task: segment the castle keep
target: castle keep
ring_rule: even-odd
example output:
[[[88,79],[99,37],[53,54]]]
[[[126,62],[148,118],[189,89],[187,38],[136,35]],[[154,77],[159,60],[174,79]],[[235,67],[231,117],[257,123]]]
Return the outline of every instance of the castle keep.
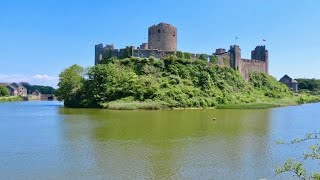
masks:
[[[177,49],[177,29],[171,25],[169,24],[164,23],[160,23],[160,24],[149,27],[148,32],[148,49],[157,49],[165,51],[176,51]]]
[[[245,59],[241,57],[241,51],[240,47],[236,45],[230,46],[230,49],[228,50],[220,48],[210,55],[204,54],[183,53],[177,50],[177,29],[173,26],[169,24],[165,23],[159,23],[158,25],[154,25],[148,28],[148,43],[142,43],[139,47],[135,48],[134,46],[128,46],[122,49],[115,49],[113,44],[109,45],[103,46],[103,44],[99,44],[95,46],[95,64],[101,63],[99,61],[113,57],[121,58],[130,57],[139,57],[144,58],[153,57],[156,59],[162,59],[167,56],[176,54],[178,56],[184,56],[185,58],[196,59],[200,59],[213,62],[221,66],[227,66],[239,71],[243,78],[247,80],[249,79],[249,73],[254,71],[268,74],[268,50],[266,50],[265,46],[257,46],[251,53],[251,59]]]

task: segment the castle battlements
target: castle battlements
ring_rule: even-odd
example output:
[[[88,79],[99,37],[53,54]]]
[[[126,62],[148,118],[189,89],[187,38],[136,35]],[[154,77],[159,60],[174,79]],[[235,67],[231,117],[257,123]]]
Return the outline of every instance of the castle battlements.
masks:
[[[124,48],[119,49],[115,49],[115,46],[113,44],[109,44],[105,45],[101,44],[95,45],[95,64],[99,64],[102,60],[107,59],[114,57],[118,58],[135,57],[147,58],[152,57],[160,60],[167,56],[176,54],[178,57],[178,54],[187,54],[177,51],[177,28],[169,24],[165,23],[159,23],[158,25],[154,25],[148,28],[148,43],[143,43],[139,46],[137,48],[133,46],[128,46]],[[256,46],[254,50],[251,53],[251,59],[247,59],[241,58],[241,48],[237,45],[232,45],[228,51],[223,48],[216,49],[212,55],[202,54],[188,53],[187,52],[188,56],[185,55],[184,58],[207,60],[220,66],[227,66],[239,71],[242,76],[248,81],[250,72],[256,71],[268,74],[268,51],[265,46]]]

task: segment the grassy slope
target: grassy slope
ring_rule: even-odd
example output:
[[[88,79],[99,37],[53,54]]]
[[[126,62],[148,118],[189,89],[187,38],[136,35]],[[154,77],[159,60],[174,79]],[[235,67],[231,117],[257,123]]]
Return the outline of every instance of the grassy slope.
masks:
[[[118,102],[114,101],[112,102],[103,104],[103,108],[105,108],[115,110],[135,110],[139,109],[150,110],[156,110],[163,109],[164,107],[162,103],[158,102],[141,102],[137,101],[129,102]]]

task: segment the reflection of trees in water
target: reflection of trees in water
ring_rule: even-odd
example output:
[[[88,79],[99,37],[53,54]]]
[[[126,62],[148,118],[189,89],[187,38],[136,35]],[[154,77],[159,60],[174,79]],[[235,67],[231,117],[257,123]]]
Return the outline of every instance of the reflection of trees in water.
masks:
[[[202,174],[213,175],[218,171],[238,173],[242,169],[244,171],[255,167],[240,167],[244,165],[261,166],[265,159],[260,157],[267,156],[266,152],[268,141],[269,110],[256,110],[252,111],[240,110],[185,110],[163,111],[115,111],[88,109],[65,109],[61,108],[60,112],[65,118],[63,125],[76,133],[71,136],[67,134],[66,138],[72,141],[77,140],[77,138],[88,138],[93,155],[98,173],[107,174],[111,176],[132,177],[134,174],[137,178],[154,176],[156,178],[164,178],[180,176],[189,176]],[[213,121],[214,116],[217,120]]]

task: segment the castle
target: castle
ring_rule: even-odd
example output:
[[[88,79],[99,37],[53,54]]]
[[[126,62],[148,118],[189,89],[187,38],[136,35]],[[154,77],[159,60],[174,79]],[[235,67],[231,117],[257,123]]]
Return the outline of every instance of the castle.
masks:
[[[95,64],[99,64],[101,60],[107,59],[113,57],[121,58],[128,57],[139,57],[144,58],[153,57],[160,60],[169,55],[179,54],[183,55],[185,54],[184,58],[197,59],[201,59],[213,62],[221,66],[227,66],[239,71],[245,80],[249,80],[249,73],[254,71],[268,74],[268,50],[266,50],[265,46],[257,46],[251,53],[251,59],[245,59],[241,57],[241,48],[237,45],[230,46],[230,48],[227,52],[226,49],[220,48],[210,55],[205,54],[201,54],[183,53],[177,50],[177,29],[173,26],[169,24],[165,23],[159,23],[158,25],[154,25],[148,28],[148,43],[142,43],[139,47],[135,48],[134,46],[128,46],[122,49],[115,49],[113,44],[109,45],[103,46],[103,44],[99,44],[95,46]]]

